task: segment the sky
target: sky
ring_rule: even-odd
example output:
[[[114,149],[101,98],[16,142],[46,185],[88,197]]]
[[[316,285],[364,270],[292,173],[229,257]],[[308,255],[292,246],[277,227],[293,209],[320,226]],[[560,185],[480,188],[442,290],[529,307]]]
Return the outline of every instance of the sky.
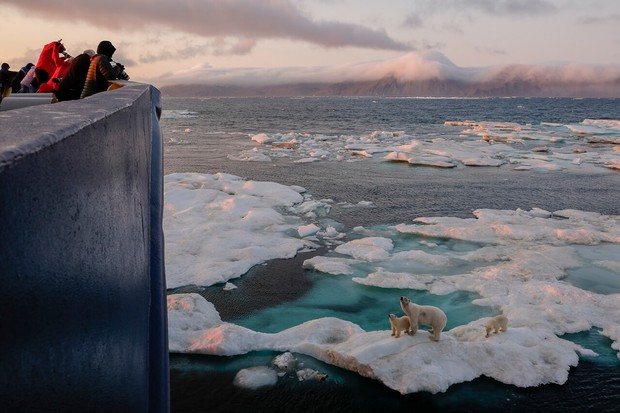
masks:
[[[233,82],[260,79],[273,82],[284,79],[339,80],[352,76],[376,76],[406,66],[408,71],[424,74],[429,67],[439,63],[462,70],[486,70],[512,64],[538,67],[552,65],[573,68],[587,66],[604,67],[617,75],[620,65],[620,2],[607,0],[302,0],[127,0],[91,1],[0,0],[0,39],[11,39],[0,48],[0,59],[9,63],[13,70],[29,62],[35,63],[43,45],[62,38],[68,52],[74,56],[89,48],[95,49],[100,40],[110,40],[118,49],[113,59],[124,64],[131,79],[161,85],[173,83],[201,82],[216,79]]]

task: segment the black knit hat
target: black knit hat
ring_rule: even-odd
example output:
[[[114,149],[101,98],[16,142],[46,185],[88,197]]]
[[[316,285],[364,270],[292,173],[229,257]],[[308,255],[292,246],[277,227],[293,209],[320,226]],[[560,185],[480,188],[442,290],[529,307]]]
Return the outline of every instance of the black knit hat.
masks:
[[[112,44],[110,41],[105,40],[100,42],[97,48],[97,54],[101,54],[105,55],[109,58],[111,59],[116,49]]]

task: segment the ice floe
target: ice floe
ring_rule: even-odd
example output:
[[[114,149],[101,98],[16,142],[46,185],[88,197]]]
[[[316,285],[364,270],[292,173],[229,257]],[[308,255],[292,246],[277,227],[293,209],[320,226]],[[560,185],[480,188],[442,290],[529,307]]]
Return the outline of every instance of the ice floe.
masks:
[[[233,382],[236,386],[251,389],[256,389],[261,387],[270,386],[276,383],[278,378],[276,372],[268,367],[264,366],[256,366],[240,370],[236,375]]]
[[[567,125],[544,123],[537,125],[500,122],[446,121],[440,137],[434,137],[427,132],[419,135],[400,131],[376,131],[360,136],[328,136],[321,134],[295,133],[254,134],[249,137],[257,146],[252,149],[228,156],[232,159],[251,161],[270,161],[275,158],[290,158],[293,163],[303,163],[325,161],[358,161],[374,158],[389,162],[401,162],[413,165],[446,168],[465,167],[508,167],[517,171],[530,170],[587,170],[591,168],[620,169],[620,154],[617,149],[620,144],[620,120],[585,120],[581,123]]]
[[[228,281],[244,274],[253,266],[275,258],[291,258],[301,249],[314,246],[311,241],[304,238],[316,235],[322,229],[330,232],[326,235],[336,236],[332,228],[306,223],[303,218],[318,219],[328,213],[331,207],[330,202],[314,200],[303,188],[268,182],[248,181],[236,176],[224,174],[209,175],[187,173],[166,175],[164,185],[164,213],[163,224],[166,242],[167,288],[174,288],[187,285],[207,286]]]
[[[592,355],[591,351],[540,328],[512,327],[506,332],[486,339],[484,335],[484,319],[457,327],[443,334],[440,342],[432,342],[427,331],[420,331],[414,336],[403,335],[396,339],[390,335],[390,330],[366,332],[356,324],[335,318],[324,318],[313,320],[275,334],[260,333],[219,320],[206,326],[204,320],[213,321],[220,317],[214,307],[205,305],[206,300],[197,294],[179,294],[168,297],[169,321],[171,325],[183,324],[186,328],[173,330],[170,334],[170,351],[222,355],[238,355],[260,350],[275,350],[309,355],[317,359],[358,373],[363,376],[379,380],[387,386],[404,394],[421,391],[434,393],[446,391],[450,385],[471,380],[484,375],[502,382],[522,387],[535,386],[546,383],[564,383],[568,376],[569,367],[577,365],[580,353]],[[256,371],[244,371],[243,381],[262,384],[270,374],[261,369]],[[199,313],[194,326],[187,325],[188,313]]]
[[[575,210],[548,211],[537,209],[528,210],[475,210],[471,218],[441,217],[419,217],[414,222],[378,228],[355,227],[348,241],[339,241],[331,252],[305,260],[304,268],[332,277],[351,277],[351,281],[374,288],[396,288],[423,291],[439,296],[461,291],[474,293],[473,306],[484,306],[509,317],[509,331],[485,338],[486,316],[451,328],[442,334],[440,343],[432,342],[426,332],[392,338],[387,321],[384,330],[366,331],[355,322],[323,316],[275,333],[265,333],[222,321],[215,307],[198,294],[175,294],[168,296],[170,351],[231,356],[262,350],[304,354],[379,381],[403,394],[421,391],[442,392],[454,384],[485,376],[520,387],[566,382],[570,368],[578,364],[580,356],[597,356],[594,351],[562,338],[563,334],[597,330],[611,341],[611,349],[620,350],[620,217]],[[322,220],[329,210],[330,200],[316,201],[301,188],[246,180],[230,175],[173,174],[166,177],[165,224],[168,284],[172,287],[190,284],[211,285],[242,276],[250,267],[273,258],[287,258],[306,248],[312,248],[321,236],[339,238],[341,233]],[[262,368],[240,372],[237,384],[248,388],[273,383],[273,374]],[[579,285],[574,269],[610,274],[609,284],[595,290],[596,275],[586,275]],[[303,378],[312,376],[311,371],[298,370]]]

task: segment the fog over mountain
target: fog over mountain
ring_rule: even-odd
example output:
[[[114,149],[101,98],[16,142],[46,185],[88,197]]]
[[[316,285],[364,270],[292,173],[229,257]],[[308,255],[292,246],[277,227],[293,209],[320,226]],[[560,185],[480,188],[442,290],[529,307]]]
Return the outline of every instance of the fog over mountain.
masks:
[[[620,68],[615,66],[597,66],[573,63],[548,65],[513,65],[472,68],[458,67],[441,53],[417,53],[413,52],[392,60],[340,66],[307,68],[251,68],[221,69],[209,67],[195,68],[166,76],[155,81],[166,96],[229,96],[233,97],[250,96],[362,96],[479,97],[495,96],[562,97],[620,97]]]

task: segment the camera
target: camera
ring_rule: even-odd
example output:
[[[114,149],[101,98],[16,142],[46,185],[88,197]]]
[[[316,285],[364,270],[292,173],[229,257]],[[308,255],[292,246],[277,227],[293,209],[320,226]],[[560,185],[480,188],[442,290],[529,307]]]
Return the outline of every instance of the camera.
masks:
[[[115,72],[118,79],[123,80],[129,80],[129,75],[126,73],[124,65],[121,64],[117,62],[111,61],[110,62]]]

